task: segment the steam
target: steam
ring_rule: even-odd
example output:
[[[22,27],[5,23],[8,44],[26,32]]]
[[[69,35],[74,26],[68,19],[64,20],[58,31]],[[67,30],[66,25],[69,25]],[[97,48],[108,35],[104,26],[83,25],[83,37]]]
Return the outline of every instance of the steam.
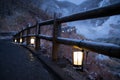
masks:
[[[89,39],[94,39],[92,40],[100,38],[117,37],[119,37],[118,34],[120,34],[120,15],[116,15],[118,16],[112,16],[107,19],[108,20],[104,19],[102,20],[96,19],[96,22],[94,23],[91,22],[91,20],[78,21],[69,23],[68,22],[69,26],[75,26],[77,30],[77,33],[84,36]],[[101,7],[106,6],[104,5],[109,5],[110,3],[110,1],[108,0],[104,0],[100,1],[100,2],[98,6]],[[83,3],[83,2],[87,0],[67,0],[78,5],[79,4]],[[70,11],[66,9],[64,10],[63,11],[65,16],[70,14],[74,12],[68,12]],[[57,0],[60,1],[66,1],[64,0]],[[100,26],[99,23],[100,23],[102,24]],[[100,22],[104,22],[102,23]],[[103,21],[104,20],[106,21]]]
[[[78,34],[83,35],[87,38],[90,39],[105,38],[112,37],[110,36],[116,37],[114,36],[119,37],[118,33],[119,35],[120,33],[120,26],[119,28],[120,24],[120,15],[116,15],[118,16],[112,16],[107,19],[101,26],[96,26],[92,23],[91,24],[90,20],[82,21],[73,22],[69,23],[69,25],[74,26],[76,27],[77,31]],[[97,23],[95,24],[97,25]]]
[[[77,22],[73,22],[68,24],[74,26],[75,26],[77,30],[77,33],[84,36],[89,39],[94,39],[101,38],[105,37],[103,38],[108,37],[108,33],[109,29],[106,28],[108,27],[104,27],[100,26],[96,27],[93,25],[91,24],[93,23],[89,23],[86,21],[83,22],[79,21]]]
[[[117,36],[117,38],[119,33],[120,35],[120,27],[119,29],[120,23],[120,15],[116,15],[118,16],[112,16],[107,19],[108,20],[104,19],[96,19],[94,24],[93,22],[92,24],[92,20],[77,21],[75,22],[68,23],[69,26],[75,26],[77,30],[77,33],[84,36],[89,39],[93,39],[94,41],[94,39],[103,38],[113,37]],[[67,16],[75,12],[74,11],[74,10],[71,11],[70,9],[73,9],[77,8],[75,7],[72,8],[72,6],[69,10],[69,8],[65,7],[61,8],[59,6],[55,5],[54,7],[49,7],[49,8],[52,8],[48,10],[52,10],[52,12],[56,11],[57,12],[61,12],[62,14],[62,16]],[[101,0],[98,5],[100,7],[110,4],[109,1],[110,0]],[[83,3],[83,2],[87,0],[67,0],[68,1],[74,3],[78,5],[79,4]],[[44,5],[44,10],[47,6],[48,7],[48,6]],[[57,0],[60,1],[66,1],[66,0]],[[51,4],[48,5],[50,6]]]

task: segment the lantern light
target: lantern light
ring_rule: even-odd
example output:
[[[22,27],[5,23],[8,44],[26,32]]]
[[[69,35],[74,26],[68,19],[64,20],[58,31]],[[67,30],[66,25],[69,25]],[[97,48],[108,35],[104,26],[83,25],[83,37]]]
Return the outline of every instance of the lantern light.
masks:
[[[31,38],[30,42],[33,46],[35,43],[35,38]]]
[[[84,57],[84,53],[83,49],[82,49],[77,46],[73,46],[74,49],[73,54],[73,62],[74,68],[79,70],[83,71],[83,67]]]
[[[22,43],[22,38],[20,38],[20,43]]]
[[[14,42],[16,43],[17,41],[15,38]]]
[[[74,51],[73,54],[73,65],[78,66],[82,66],[83,60],[83,52],[81,51]]]

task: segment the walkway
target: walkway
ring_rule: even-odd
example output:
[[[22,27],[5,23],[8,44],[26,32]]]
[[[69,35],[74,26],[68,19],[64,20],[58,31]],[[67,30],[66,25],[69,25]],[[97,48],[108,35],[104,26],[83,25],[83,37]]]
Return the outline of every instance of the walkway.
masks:
[[[43,67],[41,63],[36,60],[32,55],[31,52],[30,52],[22,47],[11,43],[7,41],[0,40],[0,80],[54,80],[50,73]]]

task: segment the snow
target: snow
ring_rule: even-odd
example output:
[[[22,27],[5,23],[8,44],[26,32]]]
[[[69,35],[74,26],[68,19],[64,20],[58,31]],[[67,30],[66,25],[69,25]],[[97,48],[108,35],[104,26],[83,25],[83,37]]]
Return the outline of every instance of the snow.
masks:
[[[99,54],[96,56],[96,60],[102,60],[100,61],[107,60],[109,59],[109,57],[104,55]]]
[[[102,27],[104,27],[104,34],[105,32],[110,36],[115,36],[115,33],[117,37],[119,37],[120,31],[119,32],[120,28],[119,25],[120,27],[120,15],[117,15],[115,16],[108,17],[110,18],[106,21],[104,21],[106,22],[102,24]],[[112,25],[113,25],[113,26],[112,27]],[[111,33],[111,31],[112,31],[112,32]]]
[[[120,24],[120,15],[115,15],[117,16],[113,16],[109,17],[109,19],[101,26],[110,26],[110,24]]]
[[[116,45],[117,44],[107,43],[101,42],[97,42],[93,41],[95,42],[91,41],[84,40],[85,43],[97,45],[107,46],[112,47],[110,46],[114,47],[112,46],[116,47],[120,47],[120,46]]]
[[[42,4],[41,4],[40,8],[45,11],[51,15],[53,15],[55,13],[61,13],[61,10],[59,6],[53,1],[49,1],[47,2],[46,2]]]
[[[78,34],[83,35],[87,38],[90,39],[94,39],[92,40],[99,38],[108,38],[112,36],[114,36],[119,37],[120,31],[119,32],[120,28],[119,25],[120,27],[120,15],[115,15],[117,16],[112,16],[107,19],[102,25],[98,26],[99,20],[95,20],[97,21],[95,25],[90,22],[90,20],[78,21],[69,23],[69,25],[74,26],[76,27],[77,31]],[[116,26],[111,26],[111,25],[115,25]]]
[[[111,3],[110,2],[109,0],[103,0],[99,3],[99,7],[102,7],[107,5]]]
[[[12,36],[1,37],[0,35],[0,40],[11,39],[12,39]]]
[[[70,14],[69,10],[65,8],[63,8],[62,11],[64,12],[63,16],[66,16]]]
[[[110,30],[105,28],[107,27],[100,27],[102,26],[97,27],[93,26],[89,21],[81,22],[82,21],[79,21],[75,22],[69,23],[69,25],[75,26],[77,30],[77,33],[81,35],[84,35],[86,38],[91,39],[95,39],[105,37],[109,36],[108,35],[108,31]],[[107,31],[106,32],[106,30],[107,30]]]
[[[73,3],[77,5],[78,5],[84,2],[85,1],[87,0],[57,0],[60,1],[68,1]]]
[[[106,21],[102,20],[96,19],[96,22],[94,23],[90,22],[93,20],[87,20],[72,22],[68,24],[71,26],[75,26],[78,34],[85,36],[86,38],[94,40],[100,38],[106,38],[104,39],[111,37],[119,37],[118,34],[120,34],[120,33],[119,29],[120,31],[119,25],[120,27],[120,15],[115,15],[117,16],[112,16],[107,19],[104,20]],[[98,5],[100,7],[102,7],[110,4],[110,0],[101,0],[100,4],[99,2]],[[65,12],[64,14],[65,16],[70,14],[72,13],[68,11],[70,10],[64,9],[63,8],[63,12]],[[114,28],[110,25],[113,24],[111,25],[115,25]],[[62,0],[58,0],[60,1]],[[75,0],[74,2],[76,2]]]

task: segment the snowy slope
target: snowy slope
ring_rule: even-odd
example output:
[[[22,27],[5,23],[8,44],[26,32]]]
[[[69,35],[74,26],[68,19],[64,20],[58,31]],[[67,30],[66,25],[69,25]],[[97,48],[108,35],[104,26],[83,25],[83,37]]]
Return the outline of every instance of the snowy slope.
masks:
[[[81,34],[85,36],[87,38],[92,39],[103,38],[116,37],[120,37],[118,34],[120,34],[120,26],[119,28],[120,24],[120,15],[116,15],[118,16],[113,16],[102,18],[93,19],[80,21],[71,23],[69,24],[72,25],[76,26],[77,30],[77,33],[81,35]],[[92,1],[90,0],[86,0],[86,1],[79,5],[74,11],[75,12],[73,13],[78,12],[89,10],[95,8],[101,7],[115,3],[119,2],[120,0],[112,1],[114,0],[96,0]]]
[[[63,1],[51,0],[43,0],[42,4],[40,4],[39,8],[40,8],[49,14],[51,14],[53,17],[54,12],[55,13],[59,14],[59,16],[63,16],[70,15],[74,8],[75,7],[77,6],[73,3],[67,1]]]

